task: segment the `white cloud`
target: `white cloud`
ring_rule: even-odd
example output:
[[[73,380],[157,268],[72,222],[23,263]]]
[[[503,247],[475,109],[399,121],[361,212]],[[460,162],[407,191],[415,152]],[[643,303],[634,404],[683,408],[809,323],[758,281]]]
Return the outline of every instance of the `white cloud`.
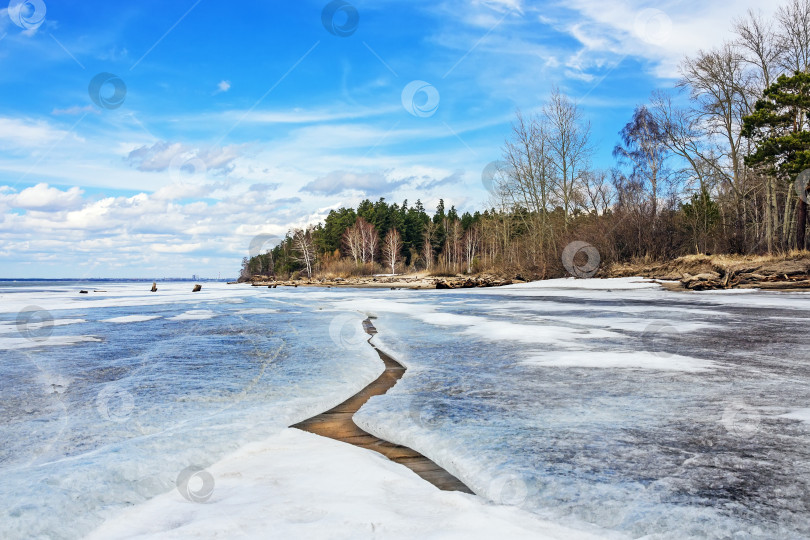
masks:
[[[70,131],[57,128],[44,121],[4,117],[0,117],[0,140],[12,147],[31,148],[44,147],[69,138],[79,142],[83,140]]]
[[[237,158],[241,155],[239,145],[201,149],[192,147],[178,142],[159,141],[153,144],[141,146],[128,153],[126,160],[138,170],[148,172],[161,172],[176,168],[178,175],[185,171],[199,175],[203,175],[208,170],[217,171],[223,171]]]
[[[231,87],[231,82],[226,80],[221,80],[217,85],[217,89],[215,93],[223,93],[228,91]]]
[[[87,113],[100,114],[100,110],[97,108],[90,105],[82,106],[76,106],[69,107],[64,109],[54,108],[51,113],[52,115],[57,116],[68,115],[72,116],[79,115]]]
[[[5,203],[11,207],[27,210],[46,212],[55,212],[78,208],[82,203],[82,197],[83,191],[77,187],[72,187],[66,191],[51,187],[45,183],[39,183],[18,193],[6,194],[11,190],[4,190],[0,195],[0,199],[5,199]]]

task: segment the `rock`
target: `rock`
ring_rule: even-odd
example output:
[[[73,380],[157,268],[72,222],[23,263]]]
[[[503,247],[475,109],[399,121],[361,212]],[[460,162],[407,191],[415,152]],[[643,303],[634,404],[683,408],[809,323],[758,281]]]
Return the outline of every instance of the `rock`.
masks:
[[[153,282],[151,290],[151,292],[157,292],[157,287],[156,282]]]
[[[200,292],[202,288],[202,285],[198,284],[195,284],[195,285],[192,292]]]
[[[452,289],[455,287],[450,283],[448,283],[444,281],[440,281],[436,283],[436,289]]]

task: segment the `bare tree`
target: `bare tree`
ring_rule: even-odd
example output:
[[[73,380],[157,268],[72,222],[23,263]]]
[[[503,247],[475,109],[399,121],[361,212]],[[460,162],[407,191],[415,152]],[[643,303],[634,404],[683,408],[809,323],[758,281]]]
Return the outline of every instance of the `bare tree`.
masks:
[[[632,121],[625,126],[620,133],[623,145],[616,145],[613,154],[618,158],[619,163],[629,165],[632,171],[631,178],[636,181],[648,191],[651,205],[651,222],[654,229],[658,212],[658,202],[661,183],[667,179],[667,172],[665,168],[665,162],[668,156],[668,151],[665,141],[666,136],[665,132],[646,107],[642,106],[635,110]]]
[[[764,18],[761,12],[755,12],[749,9],[745,17],[735,20],[733,24],[734,31],[737,35],[736,45],[742,50],[742,59],[756,69],[759,89],[765,89],[775,80],[781,70],[779,65],[783,49],[776,35],[771,21]]]
[[[544,108],[543,113],[547,125],[546,140],[550,162],[553,166],[556,191],[564,212],[566,232],[571,217],[575,209],[575,193],[590,163],[590,159],[593,151],[590,142],[590,123],[584,119],[580,108],[556,87],[552,92],[550,99]]]
[[[587,199],[588,205],[595,215],[604,215],[608,210],[612,204],[614,196],[614,190],[607,178],[607,172],[603,170],[590,171],[586,174],[583,188],[585,197]]]
[[[396,273],[395,269],[400,260],[402,247],[402,241],[400,233],[395,229],[390,229],[384,238],[382,246],[382,254],[385,264],[389,266],[392,274]]]
[[[423,237],[422,256],[425,262],[425,267],[428,271],[433,267],[434,255],[433,238],[434,240],[436,226],[432,220],[428,220],[425,225],[425,228],[423,232]]]
[[[355,226],[358,227],[361,243],[361,259],[364,264],[375,261],[379,239],[377,231],[374,225],[362,218],[358,217]]]
[[[359,264],[362,259],[363,250],[362,249],[362,236],[359,225],[356,221],[355,224],[345,230],[341,240],[344,248],[344,252],[353,258],[356,265]]]
[[[311,227],[307,229],[295,229],[293,232],[293,241],[295,249],[297,253],[296,259],[304,265],[308,278],[312,278],[312,273],[316,258],[316,253],[312,238],[312,234]]]
[[[505,143],[504,154],[507,174],[499,182],[498,193],[508,200],[512,209],[521,207],[530,211],[518,214],[525,220],[524,224],[533,236],[534,240],[531,245],[536,246],[541,255],[554,244],[548,216],[554,194],[553,166],[549,156],[548,129],[542,118],[525,119],[519,111],[512,128],[512,138]]]
[[[704,160],[722,180],[733,198],[734,224],[733,243],[739,251],[745,242],[746,200],[752,187],[747,176],[749,172],[743,161],[747,151],[747,141],[742,138],[742,119],[751,112],[756,89],[752,82],[753,75],[746,69],[747,64],[742,55],[731,43],[717,49],[710,51],[701,51],[694,57],[687,58],[681,66],[682,78],[679,84],[689,89],[692,101],[695,126],[701,131],[707,146],[706,155],[712,155],[714,159]]]
[[[777,42],[780,49],[780,65],[787,73],[804,72],[810,67],[810,0],[792,0],[786,5],[780,6],[776,13],[776,17],[778,24]]]
[[[477,224],[472,224],[463,235],[462,243],[464,250],[464,254],[467,265],[467,272],[469,275],[472,271],[472,265],[479,248],[479,229]]]

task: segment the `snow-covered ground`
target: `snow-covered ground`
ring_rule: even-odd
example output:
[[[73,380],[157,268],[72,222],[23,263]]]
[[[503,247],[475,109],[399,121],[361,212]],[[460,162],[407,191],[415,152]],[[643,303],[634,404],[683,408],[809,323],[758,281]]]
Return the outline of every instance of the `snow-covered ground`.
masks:
[[[108,521],[89,536],[88,540],[124,539],[207,538],[361,539],[365,538],[416,539],[565,539],[569,540],[605,538],[605,534],[589,534],[546,521],[512,506],[491,504],[479,497],[456,492],[444,492],[425,482],[410,470],[375,453],[294,429],[287,429],[278,435],[246,446],[207,469],[208,477],[188,486],[194,494],[210,486],[211,497],[204,502],[188,501],[177,490],[161,495]]]

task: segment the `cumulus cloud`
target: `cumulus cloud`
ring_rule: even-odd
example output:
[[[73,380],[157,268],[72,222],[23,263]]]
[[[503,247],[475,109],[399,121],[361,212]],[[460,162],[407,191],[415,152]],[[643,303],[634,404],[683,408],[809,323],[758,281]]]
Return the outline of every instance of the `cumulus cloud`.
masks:
[[[83,191],[78,187],[72,187],[65,191],[54,188],[45,183],[40,183],[34,186],[27,188],[18,193],[14,193],[9,189],[0,193],[0,199],[3,199],[5,204],[13,208],[44,212],[55,212],[69,210],[80,207],[83,203],[82,199]]]
[[[231,87],[231,82],[226,80],[223,80],[218,83],[216,92],[214,93],[223,93],[228,91]]]
[[[408,184],[413,178],[411,177],[399,180],[388,180],[386,174],[381,172],[355,173],[338,170],[316,179],[303,186],[300,191],[323,195],[335,195],[346,192],[354,191],[369,195],[381,195],[389,193],[404,185]]]

